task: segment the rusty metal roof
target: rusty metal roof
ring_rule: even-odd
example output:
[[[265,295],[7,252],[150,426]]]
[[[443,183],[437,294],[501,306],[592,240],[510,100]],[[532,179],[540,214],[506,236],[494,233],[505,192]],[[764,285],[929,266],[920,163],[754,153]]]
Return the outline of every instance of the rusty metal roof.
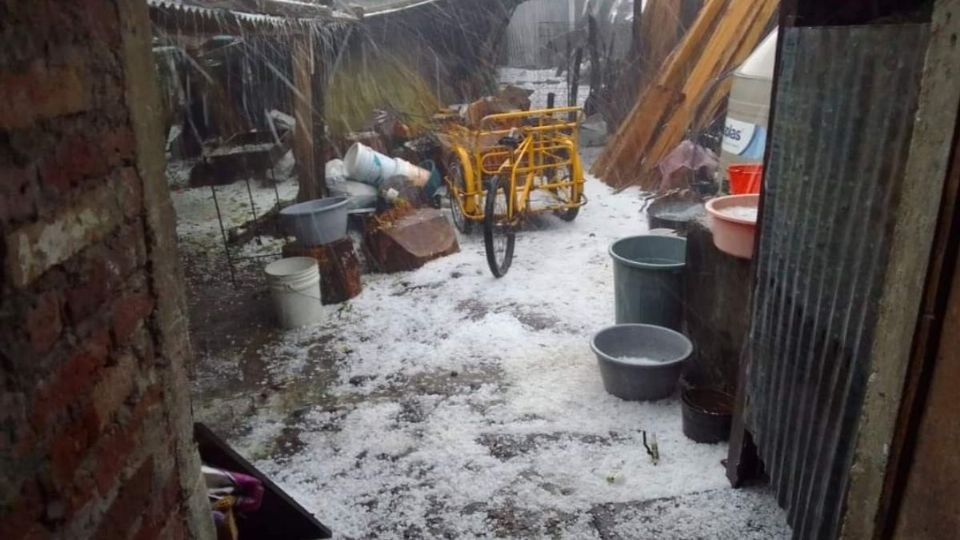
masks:
[[[315,20],[357,21],[361,12],[364,16],[379,16],[438,2],[438,0],[247,0],[147,0],[150,5],[161,9],[183,11],[195,14],[227,14],[252,21],[268,23],[285,23],[290,19]]]
[[[151,8],[171,13],[187,14],[198,17],[206,17],[218,20],[241,20],[249,23],[279,26],[307,22],[344,22],[357,21],[358,17],[351,11],[324,5],[315,1],[295,0],[147,0]]]

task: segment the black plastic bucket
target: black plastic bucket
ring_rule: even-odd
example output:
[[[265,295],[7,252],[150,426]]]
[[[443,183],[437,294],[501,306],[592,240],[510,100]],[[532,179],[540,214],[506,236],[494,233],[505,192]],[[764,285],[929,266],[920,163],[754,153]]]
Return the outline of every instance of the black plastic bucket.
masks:
[[[733,397],[726,393],[718,390],[706,388],[688,388],[681,391],[682,407],[682,423],[683,433],[693,441],[703,443],[715,443],[728,440],[731,428],[733,404]]]
[[[665,228],[674,230],[681,234],[685,235],[691,222],[700,218],[706,214],[705,205],[698,201],[680,201],[664,199],[652,202],[647,209],[648,228],[653,229]]]

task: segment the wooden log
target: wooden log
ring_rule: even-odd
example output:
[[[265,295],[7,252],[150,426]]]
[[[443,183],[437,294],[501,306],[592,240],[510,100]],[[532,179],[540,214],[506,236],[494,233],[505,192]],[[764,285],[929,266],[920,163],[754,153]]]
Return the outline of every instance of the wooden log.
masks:
[[[284,257],[311,257],[317,260],[320,273],[321,302],[325,305],[341,303],[359,295],[362,290],[361,273],[361,265],[351,239],[347,237],[326,245],[310,247],[294,242],[284,245],[282,252]]]
[[[459,247],[454,229],[440,211],[433,209],[409,209],[398,211],[393,211],[369,219],[364,237],[366,253],[377,270],[387,273],[412,270],[422,267],[426,262],[458,252]]]

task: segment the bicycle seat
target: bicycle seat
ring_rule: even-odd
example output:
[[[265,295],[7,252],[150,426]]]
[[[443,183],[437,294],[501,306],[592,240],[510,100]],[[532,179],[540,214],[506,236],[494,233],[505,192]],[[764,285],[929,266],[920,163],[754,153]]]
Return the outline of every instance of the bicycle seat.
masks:
[[[499,144],[510,148],[515,150],[521,144],[523,140],[523,136],[518,132],[513,132],[512,132],[499,139]]]

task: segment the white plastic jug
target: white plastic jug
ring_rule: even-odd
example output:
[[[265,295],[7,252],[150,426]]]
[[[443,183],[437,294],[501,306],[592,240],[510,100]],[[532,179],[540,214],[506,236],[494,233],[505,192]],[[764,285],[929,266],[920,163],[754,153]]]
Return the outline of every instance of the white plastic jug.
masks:
[[[361,143],[355,143],[350,148],[344,158],[344,163],[348,178],[363,182],[379,188],[380,182],[397,174],[398,163],[395,159],[380,153]]]

